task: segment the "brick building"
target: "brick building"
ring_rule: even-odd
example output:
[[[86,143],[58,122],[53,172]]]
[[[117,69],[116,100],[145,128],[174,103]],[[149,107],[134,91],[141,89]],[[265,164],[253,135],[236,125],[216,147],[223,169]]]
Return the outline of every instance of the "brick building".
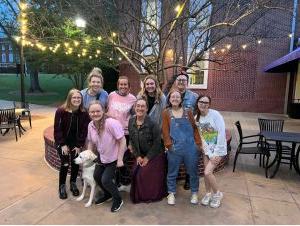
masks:
[[[259,31],[263,36],[259,39],[253,39],[253,37],[241,35],[225,39],[208,52],[210,60],[217,56],[222,58],[223,60],[221,65],[212,62],[203,64],[203,70],[199,70],[199,76],[190,76],[190,87],[194,92],[209,94],[212,98],[212,107],[219,110],[257,112],[280,113],[284,113],[284,109],[287,78],[286,73],[274,74],[264,73],[263,68],[268,64],[289,52],[290,39],[292,14],[285,11],[279,11],[272,10],[264,12],[257,23],[252,27],[253,33]],[[132,85],[132,92],[136,94],[140,88],[140,83],[141,75],[137,74],[130,64],[124,62],[119,65],[120,75],[125,75],[130,78]],[[161,18],[163,19],[169,17],[163,14],[175,8],[168,5],[166,10],[165,2],[171,5],[177,1],[162,1],[163,8]],[[285,1],[277,0],[278,4],[288,6],[291,10],[293,7],[293,0]],[[187,51],[188,47],[188,38],[186,37],[181,45],[180,51]],[[300,26],[298,18],[295,36],[296,38],[300,37]],[[168,78],[171,79],[174,71],[168,70]],[[226,45],[230,45],[230,49],[226,49]],[[239,26],[248,26],[245,23]],[[168,47],[176,49],[173,45]]]
[[[0,52],[1,50],[0,57],[0,73],[8,73],[15,72],[16,70],[16,64],[17,60],[18,60],[12,45],[8,38],[2,37],[0,37]]]

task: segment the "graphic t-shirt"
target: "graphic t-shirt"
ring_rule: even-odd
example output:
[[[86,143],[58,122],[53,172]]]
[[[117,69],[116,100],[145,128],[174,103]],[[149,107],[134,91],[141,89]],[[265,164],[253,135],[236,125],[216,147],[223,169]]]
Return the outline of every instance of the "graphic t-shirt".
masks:
[[[197,124],[197,125],[201,132],[201,136],[203,137],[204,141],[204,148],[205,154],[209,156],[209,158],[213,157],[214,156],[223,156],[227,154],[227,148],[225,130],[225,124],[223,118],[218,111],[211,109],[209,109],[208,113],[206,116],[202,116],[201,115],[200,120]]]

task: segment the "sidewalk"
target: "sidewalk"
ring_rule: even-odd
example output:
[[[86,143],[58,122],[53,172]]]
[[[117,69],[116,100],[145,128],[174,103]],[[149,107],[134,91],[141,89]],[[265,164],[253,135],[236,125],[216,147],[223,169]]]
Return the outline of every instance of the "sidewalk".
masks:
[[[32,105],[32,129],[30,129],[28,121],[23,121],[22,124],[27,130],[17,143],[12,132],[5,136],[0,135],[0,170],[1,174],[0,181],[1,186],[0,201],[0,224],[300,224],[300,176],[296,174],[294,169],[289,170],[287,165],[281,165],[278,173],[274,179],[265,179],[263,168],[258,168],[258,159],[243,156],[239,157],[236,172],[232,174],[232,162],[236,147],[235,133],[233,134],[232,151],[229,165],[223,170],[217,174],[217,178],[224,195],[223,205],[218,209],[213,209],[199,205],[194,207],[189,202],[190,193],[182,189],[182,182],[179,182],[177,195],[176,206],[168,206],[165,200],[155,203],[134,205],[130,202],[128,193],[122,193],[125,202],[119,213],[110,213],[111,203],[85,208],[83,202],[77,202],[71,197],[70,191],[68,200],[59,200],[58,195],[58,173],[47,166],[44,160],[44,151],[43,130],[53,124],[55,108]],[[233,122],[240,120],[244,131],[248,134],[258,133],[257,117],[264,117],[285,118],[284,130],[300,132],[300,120],[289,119],[282,115],[228,112],[222,112],[228,129],[233,130]],[[204,180],[200,178],[200,196],[204,195]],[[0,100],[0,106],[8,103]]]

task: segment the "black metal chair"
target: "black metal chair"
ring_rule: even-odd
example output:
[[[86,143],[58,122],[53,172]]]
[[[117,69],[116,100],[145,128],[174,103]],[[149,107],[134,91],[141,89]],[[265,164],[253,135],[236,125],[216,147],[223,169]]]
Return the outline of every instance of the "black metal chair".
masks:
[[[3,137],[6,133],[8,133],[10,129],[13,129],[15,133],[16,141],[18,141],[17,130],[17,126],[19,130],[19,135],[21,138],[21,130],[19,124],[20,124],[19,120],[21,120],[15,114],[15,109],[13,108],[9,109],[0,109],[0,127],[1,133],[3,129],[4,130],[6,131],[3,133]]]
[[[259,128],[260,128],[260,132],[267,131],[278,132],[283,132],[284,120],[280,119],[268,119],[258,118]],[[290,147],[285,145],[281,145],[282,155],[282,160],[288,160],[288,162],[284,161],[280,162],[284,164],[289,164],[290,169],[292,169],[292,148]],[[273,151],[276,152],[277,146],[276,148],[276,143],[271,141],[266,141],[269,145],[269,151]],[[271,166],[275,163],[273,162],[269,165]],[[261,160],[261,156],[260,154],[260,158]]]
[[[15,109],[16,107],[16,111],[20,110],[21,111],[20,114],[20,119],[28,118],[30,126],[31,129],[32,127],[31,120],[31,116],[30,107],[28,102],[14,102],[16,101],[13,102]]]
[[[242,154],[258,154],[263,155],[263,161],[265,160],[265,156],[267,157],[266,164],[268,167],[268,163],[270,154],[268,150],[268,144],[261,139],[261,135],[257,135],[243,136],[242,128],[240,123],[238,120],[235,124],[237,128],[239,136],[239,142],[235,156],[234,160],[233,171],[234,173],[235,169],[237,160],[239,155]],[[265,168],[265,176],[268,177],[267,167],[266,167]],[[253,137],[258,139],[254,141],[253,141]],[[255,146],[252,145],[256,144],[255,145]],[[248,139],[251,138],[252,138],[252,139]]]

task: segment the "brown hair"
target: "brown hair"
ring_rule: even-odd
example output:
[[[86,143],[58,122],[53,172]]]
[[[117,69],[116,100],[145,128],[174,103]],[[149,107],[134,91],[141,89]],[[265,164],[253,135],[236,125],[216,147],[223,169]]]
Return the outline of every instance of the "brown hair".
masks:
[[[81,97],[81,103],[79,107],[79,110],[83,112],[84,110],[85,112],[83,105],[83,98],[81,92],[79,90],[72,88],[74,89],[71,89],[68,93],[67,97],[64,103],[64,104],[61,105],[62,108],[67,111],[72,111],[72,105],[71,100],[73,96],[75,93],[79,93]]]
[[[95,77],[99,78],[102,84],[102,88],[104,84],[103,74],[102,76],[102,70],[100,68],[96,67],[94,67],[90,72],[87,77],[87,81],[89,84],[91,80],[94,76]]]
[[[143,97],[146,98],[146,103],[147,101],[148,93],[145,88],[146,84],[146,81],[149,79],[153,80],[155,83],[156,88],[155,93],[155,100],[158,102],[160,102],[160,100],[163,94],[159,85],[159,83],[157,79],[154,74],[150,74],[146,76],[143,81],[143,85],[141,90],[138,95]]]
[[[196,101],[194,108],[196,112],[196,121],[199,121],[201,114],[201,113],[198,107],[198,102],[201,98],[206,97],[209,99],[209,104],[211,104],[211,98],[210,96],[201,94],[201,96],[200,94]]]
[[[94,100],[89,103],[88,111],[89,111],[91,106],[96,104],[100,106],[102,111],[103,111],[103,115],[101,119],[98,121],[93,121],[93,123],[96,128],[99,135],[100,136],[101,136],[105,128],[105,124],[106,120],[108,117],[105,113],[104,109],[105,109],[99,101],[95,100]]]
[[[126,76],[120,76],[117,81],[117,88],[119,85],[119,81],[123,79],[127,80],[129,88],[130,88],[130,82],[128,77]]]
[[[172,107],[171,103],[170,102],[170,97],[172,93],[177,92],[179,93],[181,97],[181,101],[179,105],[179,107],[182,107],[183,99],[183,97],[179,90],[180,89],[175,88],[171,88],[171,89],[168,94],[167,97],[167,106],[168,108]]]

